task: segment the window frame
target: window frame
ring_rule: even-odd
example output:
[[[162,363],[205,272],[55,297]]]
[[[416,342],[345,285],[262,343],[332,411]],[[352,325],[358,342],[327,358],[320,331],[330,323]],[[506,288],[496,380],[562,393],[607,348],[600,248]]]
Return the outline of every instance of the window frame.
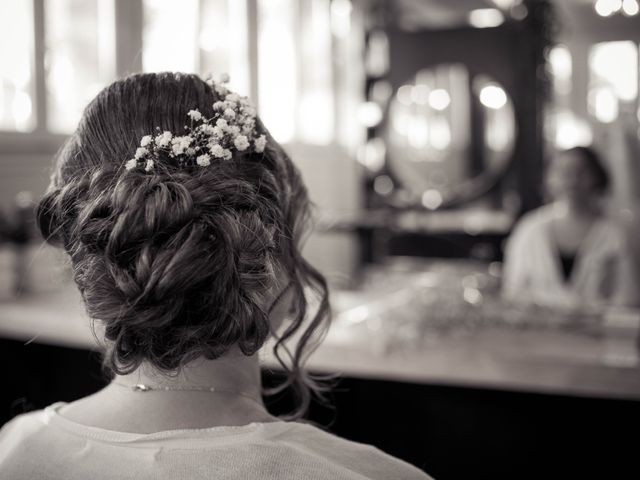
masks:
[[[46,52],[45,31],[46,0],[30,0],[33,10],[33,49],[32,54],[33,76],[33,100],[35,119],[35,128],[29,132],[0,130],[0,154],[54,154],[62,145],[69,135],[50,132],[47,128],[47,101],[45,59]],[[143,0],[104,0],[113,2],[114,14],[114,35],[115,73],[117,79],[134,72],[142,72],[143,27],[144,23]],[[330,145],[345,145],[343,136],[346,118],[351,112],[340,108],[340,100],[348,90],[355,94],[353,80],[363,76],[363,72],[340,72],[339,64],[345,60],[345,56],[354,55],[360,44],[353,47],[345,45],[343,40],[337,39],[331,34],[332,79],[334,108],[333,135]],[[258,37],[259,15],[258,0],[246,0],[249,79],[249,94],[255,104],[259,105],[258,78],[258,60],[259,52]],[[347,42],[358,42],[358,32],[353,32]],[[305,144],[296,134],[290,144]],[[355,149],[357,141],[348,142],[349,149]]]
[[[6,130],[0,130],[0,154],[49,153],[53,154],[61,147],[69,135],[51,132],[47,128],[48,109],[47,100],[45,62],[46,49],[45,42],[45,30],[46,0],[31,0],[33,16],[33,48],[32,54],[33,77],[33,101],[35,117],[35,126],[33,130],[28,132],[22,132]],[[135,71],[140,71],[141,65],[141,59],[138,53],[142,46],[142,36],[141,32],[142,18],[142,0],[107,0],[113,2],[114,14],[114,44],[116,78]]]

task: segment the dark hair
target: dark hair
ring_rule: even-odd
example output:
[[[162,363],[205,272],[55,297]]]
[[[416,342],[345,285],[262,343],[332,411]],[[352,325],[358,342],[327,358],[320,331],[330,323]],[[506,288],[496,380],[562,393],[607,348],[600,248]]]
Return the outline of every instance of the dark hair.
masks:
[[[326,279],[302,257],[300,250],[312,206],[299,171],[279,144],[271,137],[258,118],[258,131],[267,135],[267,147],[263,153],[234,154],[232,161],[213,162],[206,168],[195,166],[180,169],[167,165],[150,174],[143,171],[125,172],[124,162],[132,156],[142,137],[159,129],[181,132],[188,111],[197,108],[207,117],[214,116],[212,104],[219,99],[214,89],[195,74],[135,74],[108,86],[87,106],[77,129],[58,154],[51,184],[38,206],[38,225],[47,242],[63,246],[71,259],[73,273],[90,317],[103,322],[107,342],[103,362],[106,371],[121,374],[132,372],[144,361],[169,374],[199,356],[215,360],[236,344],[246,356],[258,352],[271,332],[276,338],[274,354],[287,374],[283,383],[263,392],[269,396],[292,386],[298,405],[287,418],[300,418],[308,409],[312,392],[321,397],[326,387],[302,369],[304,362],[326,334],[331,318]],[[280,336],[271,331],[268,313],[260,303],[273,281],[276,267],[286,272],[293,281],[294,298],[291,322]],[[302,331],[293,354],[284,343],[301,329],[309,307],[304,288],[319,296],[319,308]],[[281,356],[283,349],[290,361]]]
[[[610,181],[608,172],[605,168],[600,156],[593,148],[584,146],[576,146],[561,152],[561,154],[577,154],[584,160],[587,167],[592,173],[595,179],[595,188],[599,193],[603,193],[608,189]]]

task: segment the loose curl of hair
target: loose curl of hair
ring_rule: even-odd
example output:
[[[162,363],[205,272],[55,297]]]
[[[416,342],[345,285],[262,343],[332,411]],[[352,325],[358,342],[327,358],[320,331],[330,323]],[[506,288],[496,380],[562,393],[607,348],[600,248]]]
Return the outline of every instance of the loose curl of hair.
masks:
[[[297,407],[284,418],[299,419],[307,412],[313,392],[323,401],[326,377],[312,377],[302,366],[327,332],[331,318],[326,278],[302,257],[300,250],[306,228],[311,219],[311,203],[299,170],[258,119],[258,129],[269,138],[264,153],[234,153],[234,159],[188,170],[157,166],[155,173],[125,172],[123,164],[135,151],[141,138],[157,128],[181,133],[188,110],[197,108],[208,117],[213,116],[212,104],[219,99],[215,91],[195,74],[135,74],[108,86],[87,106],[77,129],[57,155],[51,185],[37,207],[38,228],[49,243],[62,246],[70,256],[74,279],[81,292],[89,317],[103,322],[106,342],[102,365],[112,374],[129,374],[145,361],[165,373],[175,372],[195,358],[217,359],[235,345],[246,355],[254,355],[263,345],[270,334],[275,335],[274,355],[287,375],[282,383],[263,392],[270,396],[292,387]],[[273,332],[263,300],[274,279],[275,266],[289,274],[294,294],[291,320],[280,336]],[[305,291],[318,295],[319,305],[316,314],[307,319],[308,302]],[[285,342],[300,336],[292,354]]]

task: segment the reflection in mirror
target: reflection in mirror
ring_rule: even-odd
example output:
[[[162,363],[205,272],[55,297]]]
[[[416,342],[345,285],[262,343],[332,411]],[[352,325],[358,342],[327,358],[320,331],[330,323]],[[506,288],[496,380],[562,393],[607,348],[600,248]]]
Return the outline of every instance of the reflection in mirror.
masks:
[[[390,167],[403,185],[425,208],[432,209],[465,199],[472,199],[486,192],[504,171],[512,155],[516,136],[515,116],[512,101],[502,86],[487,75],[471,75],[464,64],[442,64],[435,67],[423,69],[398,89],[390,104],[387,131]]]

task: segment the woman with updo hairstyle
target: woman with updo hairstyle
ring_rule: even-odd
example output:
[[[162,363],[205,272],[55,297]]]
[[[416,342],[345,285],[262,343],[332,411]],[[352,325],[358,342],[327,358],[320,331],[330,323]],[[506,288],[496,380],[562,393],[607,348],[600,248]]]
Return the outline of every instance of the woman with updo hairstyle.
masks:
[[[551,160],[545,172],[545,187],[550,203],[524,215],[515,228],[506,245],[503,282],[503,294],[511,300],[560,308],[600,310],[604,308],[637,306],[640,295],[634,264],[624,229],[606,214],[603,201],[609,187],[609,177],[598,154],[591,147],[576,147],[556,153]]]
[[[74,278],[103,349],[103,365],[112,377],[110,383],[97,393],[70,403],[62,402],[14,418],[0,430],[0,478],[7,479],[226,479],[406,479],[430,478],[420,470],[369,445],[345,440],[303,420],[314,393],[322,400],[328,385],[304,372],[304,363],[329,328],[330,312],[326,280],[302,256],[300,251],[311,217],[311,204],[299,170],[263,125],[246,99],[227,90],[226,81],[205,81],[194,74],[136,74],[109,85],[87,106],[77,129],[58,154],[50,187],[38,206],[38,223],[46,241],[62,247],[70,258]],[[286,375],[283,383],[263,392],[259,357],[267,340]],[[269,414],[261,394],[272,395],[288,388],[295,394],[296,410],[279,418]]]

